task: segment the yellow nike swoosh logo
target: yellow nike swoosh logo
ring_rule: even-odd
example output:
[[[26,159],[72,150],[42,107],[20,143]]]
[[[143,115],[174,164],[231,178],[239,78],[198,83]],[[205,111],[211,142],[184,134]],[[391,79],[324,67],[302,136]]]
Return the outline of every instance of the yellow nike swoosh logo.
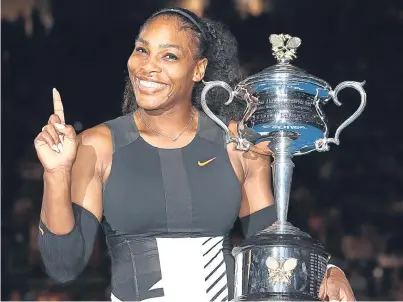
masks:
[[[43,229],[39,226],[39,229],[41,233],[41,235],[44,235],[44,233]]]
[[[217,158],[215,157],[213,158],[203,162],[198,161],[198,165],[201,167],[202,167],[208,164]]]

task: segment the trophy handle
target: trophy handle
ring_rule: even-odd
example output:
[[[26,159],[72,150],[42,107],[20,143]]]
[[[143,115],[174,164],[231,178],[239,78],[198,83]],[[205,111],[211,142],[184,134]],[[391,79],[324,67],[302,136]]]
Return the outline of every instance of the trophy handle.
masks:
[[[229,94],[229,99],[223,104],[228,105],[234,100],[235,93],[232,89],[228,84],[222,81],[211,81],[207,82],[203,80],[205,86],[202,91],[201,96],[201,105],[205,113],[216,123],[225,131],[226,142],[227,144],[232,143],[236,143],[236,150],[245,151],[249,151],[250,147],[251,147],[251,143],[245,139],[239,134],[239,137],[232,137],[228,128],[209,108],[207,104],[206,98],[206,94],[207,94],[209,90],[215,87],[221,87],[225,89]]]
[[[335,133],[334,138],[323,138],[319,139],[315,142],[315,146],[317,151],[326,151],[330,150],[329,143],[333,143],[337,145],[340,143],[339,138],[341,131],[349,125],[360,116],[364,109],[366,105],[366,93],[363,87],[365,81],[361,83],[353,81],[344,81],[337,85],[334,90],[329,92],[330,97],[333,99],[334,103],[338,106],[342,105],[338,99],[338,93],[345,88],[353,88],[359,92],[361,97],[361,102],[359,108],[348,118],[338,127]]]

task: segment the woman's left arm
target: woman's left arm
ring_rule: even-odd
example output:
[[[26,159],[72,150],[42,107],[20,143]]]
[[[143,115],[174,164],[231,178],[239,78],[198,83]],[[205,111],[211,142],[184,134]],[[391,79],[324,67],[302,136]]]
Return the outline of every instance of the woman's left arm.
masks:
[[[277,220],[276,206],[275,206],[272,192],[271,179],[271,163],[270,156],[264,155],[251,151],[247,152],[241,153],[238,155],[241,157],[240,162],[242,163],[244,179],[242,185],[242,195],[241,206],[239,214],[240,220],[245,237],[249,237],[269,226]]]

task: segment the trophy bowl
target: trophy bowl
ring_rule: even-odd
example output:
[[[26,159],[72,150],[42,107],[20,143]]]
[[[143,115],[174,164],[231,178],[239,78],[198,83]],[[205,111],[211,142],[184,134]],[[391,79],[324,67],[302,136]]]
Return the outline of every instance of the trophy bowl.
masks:
[[[246,240],[232,250],[235,261],[235,284],[234,301],[255,301],[292,300],[296,301],[319,300],[319,289],[325,275],[330,256],[321,243],[287,221],[287,217],[294,164],[292,160],[293,156],[302,155],[316,151],[328,151],[331,143],[338,145],[341,131],[355,120],[364,110],[366,103],[366,94],[363,88],[364,83],[349,81],[342,82],[333,89],[328,83],[289,63],[296,57],[296,51],[301,43],[301,39],[282,34],[270,36],[273,54],[278,63],[247,78],[232,89],[227,83],[220,81],[204,82],[205,86],[202,92],[201,102],[203,109],[208,116],[224,129],[227,143],[235,143],[236,150],[247,152],[254,146],[265,149],[263,154],[271,154],[274,159],[272,163],[273,187],[278,219],[275,223]],[[236,98],[246,102],[246,107],[242,119],[238,122],[236,135],[232,136],[225,124],[209,110],[206,98],[207,92],[214,87],[222,87],[229,92],[228,105]],[[330,137],[323,108],[331,99],[339,107],[338,93],[345,88],[352,88],[360,92],[361,102],[357,110],[335,130],[334,137]]]
[[[233,89],[226,83],[219,81],[205,82],[205,87],[202,93],[202,106],[204,111],[226,131],[225,127],[209,109],[206,100],[206,94],[212,88],[218,86],[225,88],[229,93],[229,99],[226,104],[232,103],[234,97],[246,102],[246,108],[242,118],[238,124],[238,138],[233,138],[227,133],[228,142],[237,142],[236,149],[245,151],[249,150],[251,143],[255,144],[265,141],[270,141],[273,134],[281,130],[288,132],[288,136],[295,136],[289,150],[294,156],[309,153],[313,151],[329,151],[329,143],[339,144],[339,136],[342,130],[355,120],[362,112],[366,104],[366,94],[363,88],[364,82],[345,81],[337,85],[334,89],[325,81],[312,75],[301,69],[292,65],[290,61],[296,57],[296,51],[302,42],[299,38],[281,34],[270,36],[273,54],[277,60],[277,64],[267,68],[247,78],[241,82]],[[322,107],[331,100],[338,106],[342,105],[338,99],[338,92],[348,87],[356,89],[361,95],[361,103],[358,109],[344,122],[337,129],[333,138],[329,138],[329,130],[326,122],[326,118]],[[246,139],[251,130],[253,139],[252,143]]]

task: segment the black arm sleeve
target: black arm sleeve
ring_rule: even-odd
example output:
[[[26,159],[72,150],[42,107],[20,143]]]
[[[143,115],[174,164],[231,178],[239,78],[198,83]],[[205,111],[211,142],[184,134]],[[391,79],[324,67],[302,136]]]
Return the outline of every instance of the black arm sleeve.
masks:
[[[77,204],[73,203],[73,211],[75,219],[75,224],[72,230],[68,234],[58,235],[51,233],[41,220],[38,236],[38,246],[47,272],[50,277],[56,281],[62,283],[74,280],[83,270],[87,264],[92,254],[93,248],[97,233],[99,223],[96,217],[90,212]]]
[[[274,223],[277,219],[277,213],[275,203],[251,214],[240,218],[240,222],[243,233],[245,238],[250,237]]]

